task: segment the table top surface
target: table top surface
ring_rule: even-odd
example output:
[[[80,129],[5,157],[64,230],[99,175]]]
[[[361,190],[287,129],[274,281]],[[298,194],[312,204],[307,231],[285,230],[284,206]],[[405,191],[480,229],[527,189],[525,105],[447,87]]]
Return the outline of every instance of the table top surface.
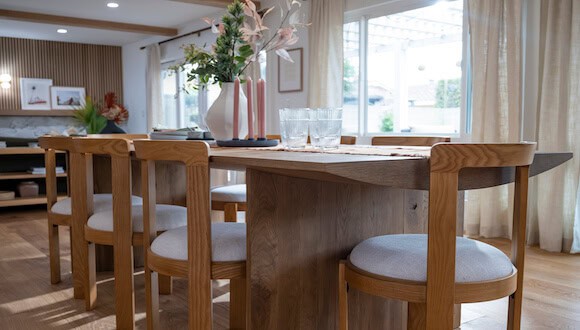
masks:
[[[381,156],[279,151],[233,148],[210,148],[210,161],[212,168],[237,170],[254,169],[296,177],[331,181],[382,185],[396,188],[428,190],[429,184],[429,159],[424,157],[398,156]],[[459,190],[484,188],[512,182],[515,170],[511,168],[491,168],[481,169],[465,169],[460,172]],[[537,152],[530,170],[530,176],[537,175],[553,168],[572,158],[572,153],[568,152],[549,153]]]

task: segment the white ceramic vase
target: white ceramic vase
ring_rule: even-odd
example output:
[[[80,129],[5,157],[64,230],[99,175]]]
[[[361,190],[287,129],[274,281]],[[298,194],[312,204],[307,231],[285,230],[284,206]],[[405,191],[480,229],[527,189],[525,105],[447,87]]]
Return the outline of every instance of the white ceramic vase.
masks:
[[[205,120],[208,127],[213,136],[217,140],[231,140],[233,136],[233,120],[234,98],[234,82],[228,82],[221,85],[221,91],[218,97],[209,109]],[[248,133],[247,112],[247,99],[240,85],[239,102],[239,118],[238,120],[239,138],[244,139]]]

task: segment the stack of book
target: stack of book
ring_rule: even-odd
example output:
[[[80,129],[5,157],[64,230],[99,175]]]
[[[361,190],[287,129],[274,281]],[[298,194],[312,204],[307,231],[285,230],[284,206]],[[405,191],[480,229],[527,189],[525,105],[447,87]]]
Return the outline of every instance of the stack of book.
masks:
[[[28,173],[35,174],[46,174],[46,168],[44,167],[31,167],[28,171]],[[57,166],[56,168],[56,172],[57,174],[61,174],[65,173],[64,168],[60,166]]]

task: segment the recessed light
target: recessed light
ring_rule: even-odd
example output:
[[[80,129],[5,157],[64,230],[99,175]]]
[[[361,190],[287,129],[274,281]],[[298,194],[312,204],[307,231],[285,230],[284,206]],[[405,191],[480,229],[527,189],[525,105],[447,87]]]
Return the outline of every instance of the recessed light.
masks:
[[[119,7],[119,4],[115,2],[109,2],[108,4],[107,2],[107,7],[111,8],[115,8]]]
[[[62,29],[57,29],[57,32],[63,34],[67,33],[68,32],[67,29],[64,29],[60,28]]]

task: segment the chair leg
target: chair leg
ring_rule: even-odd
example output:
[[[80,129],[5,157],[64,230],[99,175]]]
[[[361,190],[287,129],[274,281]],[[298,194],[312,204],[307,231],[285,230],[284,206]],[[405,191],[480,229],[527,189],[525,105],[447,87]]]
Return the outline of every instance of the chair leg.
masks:
[[[230,279],[230,329],[246,329],[246,278],[240,279]]]
[[[236,203],[225,203],[224,206],[224,218],[225,222],[237,222],[237,218],[238,204]]]
[[[508,319],[508,323],[507,330],[519,330],[521,327],[521,312],[523,299],[523,295],[522,288],[518,287],[516,291],[511,295],[509,297]]]
[[[59,226],[52,224],[49,220],[48,227],[49,255],[51,284],[56,284],[61,281],[60,260],[60,253],[59,230]]]
[[[152,271],[149,267],[145,266],[145,283],[146,305],[146,311],[147,329],[159,329],[159,295],[160,291],[159,284],[159,273]]]
[[[339,277],[338,281],[339,285],[339,289],[338,293],[339,297],[339,330],[348,330],[348,296],[347,283],[345,277],[345,264],[343,260],[339,264]]]
[[[83,264],[82,260],[75,259],[75,264],[81,264],[79,268],[82,270],[82,280],[86,309],[87,310],[92,310],[95,308],[97,295],[96,278],[96,265],[95,248],[95,244],[90,242],[86,242],[83,253],[83,259],[86,264]]]
[[[134,316],[135,310],[134,287],[134,275],[133,248],[129,239],[123,244],[118,244],[114,246],[114,265],[115,287],[115,300],[116,322],[116,327],[119,329],[134,329]]]
[[[172,294],[172,277],[168,275],[160,274],[158,274],[158,282],[159,294],[168,295]]]
[[[412,330],[419,329],[426,329],[426,315],[427,309],[425,303],[416,303],[408,302],[408,310],[407,329],[409,330],[414,329]]]
[[[73,277],[73,295],[75,299],[83,299],[84,297],[82,284],[77,281],[74,281],[74,274]],[[73,245],[73,241],[72,228],[69,227],[69,234],[70,246],[71,268],[71,274],[75,269],[74,260]]]

